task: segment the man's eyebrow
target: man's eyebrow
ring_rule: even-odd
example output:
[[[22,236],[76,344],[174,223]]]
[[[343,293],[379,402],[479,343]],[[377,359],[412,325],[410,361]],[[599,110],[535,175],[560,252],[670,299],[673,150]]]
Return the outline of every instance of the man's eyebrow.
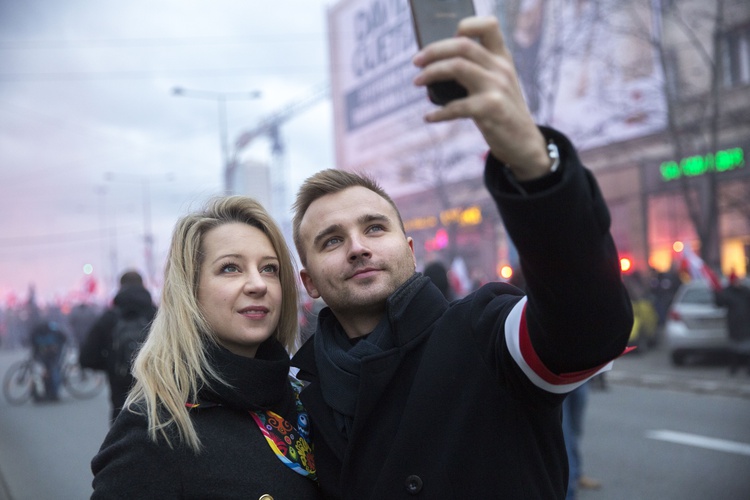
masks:
[[[383,214],[376,213],[374,214],[366,214],[358,218],[357,222],[360,224],[363,224],[376,221],[380,221],[390,223],[391,219],[387,216]]]
[[[332,224],[319,232],[315,237],[313,241],[314,246],[318,246],[319,242],[331,234],[342,230],[343,226],[339,224]]]
[[[361,225],[373,222],[378,222],[391,223],[391,219],[386,215],[378,213],[366,214],[359,217],[356,222]],[[333,224],[321,230],[314,238],[313,243],[315,247],[324,239],[332,233],[343,231],[343,226],[340,224]]]

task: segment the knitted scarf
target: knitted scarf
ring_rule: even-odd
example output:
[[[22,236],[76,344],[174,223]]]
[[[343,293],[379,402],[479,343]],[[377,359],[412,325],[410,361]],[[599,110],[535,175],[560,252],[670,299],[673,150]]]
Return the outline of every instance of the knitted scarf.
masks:
[[[381,321],[371,333],[361,339],[353,346],[340,324],[330,310],[326,310],[321,315],[320,329],[314,337],[314,348],[323,396],[326,402],[336,413],[336,419],[340,431],[348,437],[355,412],[362,359],[392,349],[395,345],[386,314]]]

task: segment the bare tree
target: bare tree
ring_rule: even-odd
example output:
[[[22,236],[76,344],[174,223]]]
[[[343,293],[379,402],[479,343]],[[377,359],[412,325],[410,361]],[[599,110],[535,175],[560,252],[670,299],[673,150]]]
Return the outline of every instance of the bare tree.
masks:
[[[664,75],[674,75],[674,83],[668,78],[664,78],[664,94],[666,99],[668,130],[675,158],[684,158],[695,152],[697,146],[704,151],[717,151],[721,120],[720,37],[724,29],[724,0],[714,2],[702,2],[691,13],[682,7],[684,2],[671,2],[666,5],[661,4],[661,19],[683,35],[694,55],[692,61],[701,66],[708,78],[704,89],[691,89],[683,87],[690,84],[690,78],[679,78],[677,71],[669,65],[675,63],[671,50],[661,31],[654,33],[650,41],[659,53]],[[700,241],[700,252],[704,260],[714,268],[719,268],[720,256],[716,171],[710,168],[705,175],[695,177],[681,176],[682,191],[690,218]],[[711,37],[705,38],[696,29],[702,20],[712,20]],[[690,99],[694,106],[686,106],[683,96],[702,95],[703,99]]]
[[[594,59],[602,73],[629,75],[631,79],[656,64],[655,78],[643,80],[653,88],[641,87],[646,97],[639,105],[648,107],[646,114],[660,115],[663,123],[661,132],[668,138],[673,158],[705,157],[706,172],[702,175],[682,175],[679,182],[690,220],[700,241],[700,253],[709,266],[718,267],[720,259],[719,206],[717,191],[717,171],[714,167],[712,153],[720,149],[720,137],[727,128],[748,121],[747,110],[738,113],[725,103],[727,91],[723,78],[727,70],[724,43],[729,21],[734,17],[747,19],[748,4],[740,0],[632,0],[626,1],[604,0],[566,3],[556,0],[547,0],[545,25],[545,50],[540,51],[535,67],[529,73],[534,80],[524,85],[542,98],[536,113],[537,120],[555,124],[557,106],[563,98],[560,85],[571,74],[564,74],[563,65],[572,60],[582,67]],[[581,126],[567,126],[566,130],[580,144],[604,134],[613,122],[640,119],[626,101],[600,80],[590,91],[594,101],[609,111],[589,115]],[[601,49],[608,38],[630,39],[630,55]],[[733,204],[730,199],[721,208],[750,209],[740,195]],[[570,16],[565,16],[561,9],[576,10],[575,26],[570,30]],[[750,210],[745,217],[750,221]]]
[[[699,239],[701,256],[711,267],[718,268],[720,264],[719,201],[714,153],[720,150],[722,132],[741,121],[747,122],[747,116],[730,112],[724,103],[727,92],[722,73],[727,70],[723,49],[728,20],[727,9],[734,9],[735,14],[743,11],[746,19],[748,7],[739,0],[716,0],[712,2],[697,0],[632,0],[626,4],[637,12],[650,12],[651,22],[644,19],[625,26],[609,23],[612,32],[646,41],[657,55],[663,77],[658,82],[665,107],[666,121],[665,135],[669,140],[673,158],[680,159],[701,156],[705,169],[700,175],[680,175],[680,186],[690,220]],[[724,204],[736,209],[740,204]]]

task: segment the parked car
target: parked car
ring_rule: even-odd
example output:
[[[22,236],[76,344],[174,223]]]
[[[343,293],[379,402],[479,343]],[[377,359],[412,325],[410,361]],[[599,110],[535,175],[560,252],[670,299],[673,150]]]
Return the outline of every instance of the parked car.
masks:
[[[707,354],[729,352],[729,340],[726,319],[726,310],[715,305],[713,291],[707,283],[692,281],[680,286],[670,306],[664,329],[665,338],[671,357],[672,363],[678,366],[683,365],[688,357],[695,354]]]

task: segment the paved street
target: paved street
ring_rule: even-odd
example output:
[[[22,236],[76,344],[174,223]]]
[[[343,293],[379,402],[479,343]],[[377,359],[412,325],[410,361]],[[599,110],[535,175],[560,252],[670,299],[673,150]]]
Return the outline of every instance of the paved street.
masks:
[[[89,467],[90,460],[97,451],[108,429],[109,406],[107,389],[91,400],[77,400],[64,393],[61,402],[38,404],[29,402],[21,406],[10,406],[4,397],[0,397],[0,500],[72,500],[90,498],[92,476]],[[0,376],[4,375],[11,362],[27,355],[25,351],[0,351]]]
[[[674,368],[669,365],[667,353],[660,349],[627,356],[615,362],[615,369],[606,376],[611,390],[598,394],[594,391],[587,417],[587,428],[583,445],[590,462],[589,471],[606,480],[604,490],[583,492],[581,500],[611,500],[615,498],[628,498],[627,491],[641,477],[631,477],[631,473],[639,474],[650,469],[649,460],[657,461],[667,470],[671,465],[669,455],[658,457],[634,444],[628,449],[624,449],[632,439],[626,436],[639,425],[663,425],[658,418],[673,423],[680,417],[686,421],[703,419],[695,428],[702,428],[708,422],[718,429],[727,427],[727,423],[712,420],[723,417],[737,422],[739,415],[723,415],[717,404],[723,404],[724,413],[747,407],[750,399],[750,378],[745,373],[733,378],[728,377],[726,368],[717,362]],[[0,398],[0,500],[61,500],[89,498],[91,492],[89,462],[97,450],[108,429],[108,404],[106,390],[94,399],[80,401],[66,395],[59,404],[27,404],[17,407],[9,406],[4,398]],[[25,356],[24,352],[0,351],[0,374],[4,374],[10,362]],[[683,404],[711,407],[717,415],[693,415],[677,407]],[[649,477],[663,488],[685,488],[677,478],[657,477],[652,473]],[[684,468],[688,475],[701,472],[701,462],[691,461]],[[647,498],[701,498],[681,496],[664,496],[661,489],[657,496],[629,496],[641,500]],[[677,447],[678,457],[694,456]],[[750,456],[732,457],[734,465],[738,459],[750,462]],[[644,421],[644,408],[649,408],[650,421]],[[619,410],[619,403],[630,410]],[[643,437],[640,429],[633,436]],[[746,439],[741,445],[750,446]],[[669,445],[658,448],[669,450]],[[696,399],[700,394],[708,397]],[[664,441],[664,435],[656,436]],[[652,443],[654,438],[643,442]]]

